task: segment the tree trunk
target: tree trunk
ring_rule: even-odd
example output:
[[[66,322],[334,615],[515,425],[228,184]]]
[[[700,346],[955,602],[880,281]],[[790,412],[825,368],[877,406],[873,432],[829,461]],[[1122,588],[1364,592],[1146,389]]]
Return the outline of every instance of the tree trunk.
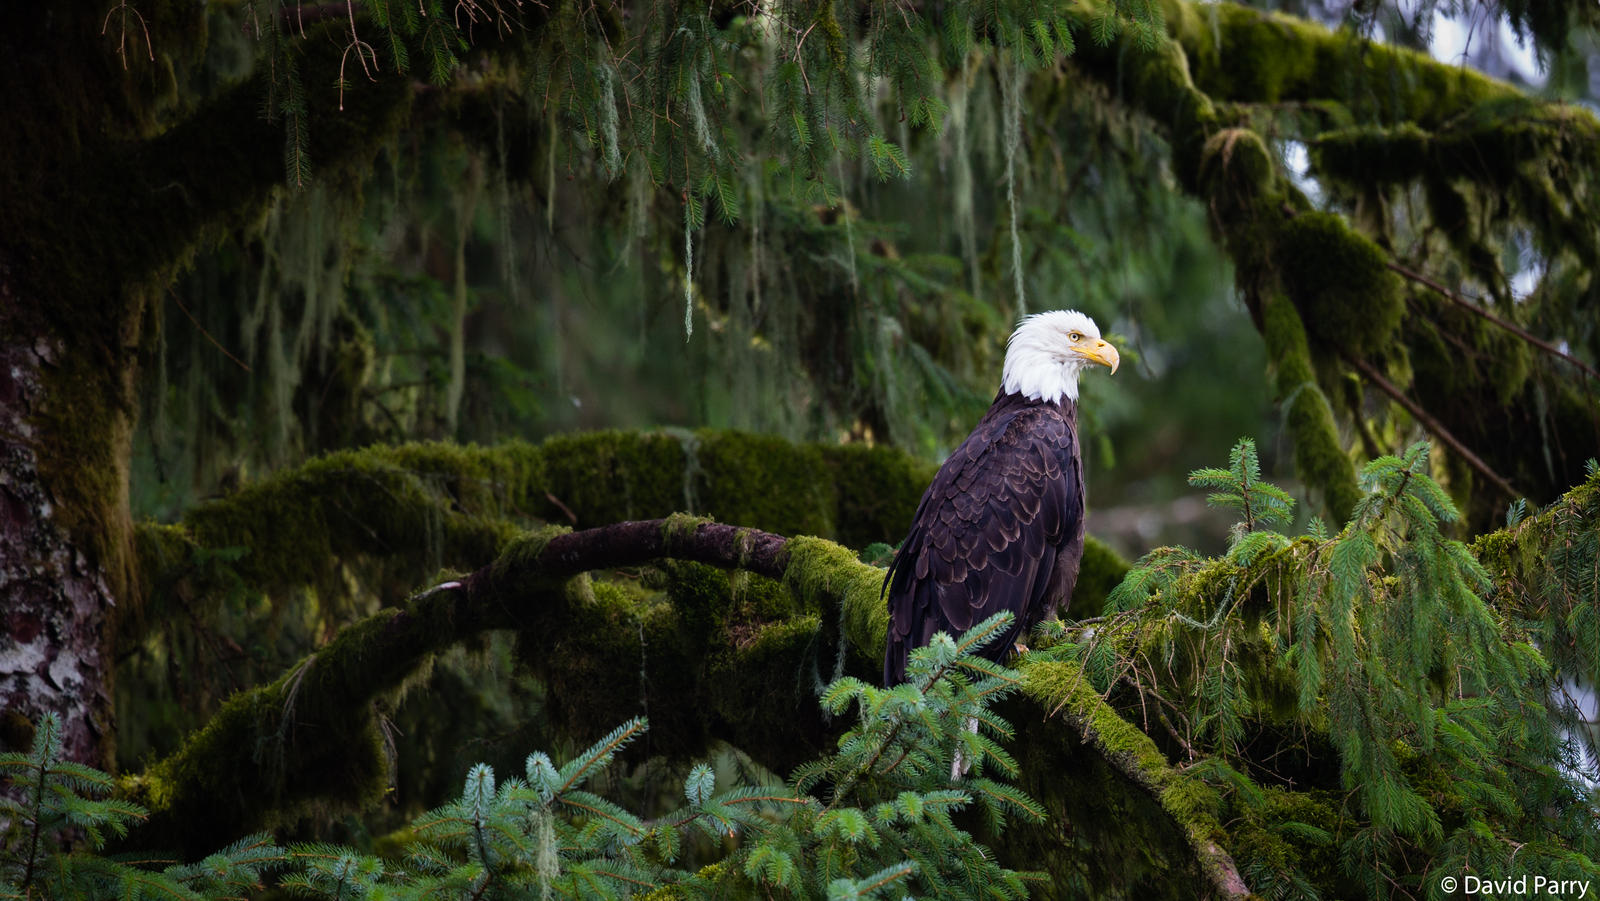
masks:
[[[284,183],[283,128],[260,116],[268,78],[261,73],[222,90],[176,122],[163,122],[142,70],[119,65],[99,27],[105,12],[93,3],[7,5],[0,18],[0,70],[28,90],[16,93],[0,141],[0,341],[0,709],[0,747],[27,746],[33,721],[46,710],[61,714],[66,757],[111,770],[115,751],[110,686],[114,610],[124,615],[139,605],[129,506],[129,475],[142,335],[158,313],[154,305],[180,265],[223,228],[249,222]],[[344,92],[318,90],[306,101],[312,153],[324,178],[359,169],[403,120],[413,93],[409,79],[393,77]],[[204,36],[203,5],[169,4],[146,10],[148,53],[161,53],[178,70],[195,64],[190,41]],[[338,44],[312,41],[302,62],[309,84],[330,85],[342,57]]]
[[[7,265],[0,263],[0,609],[0,707],[7,711],[0,725],[0,749],[25,750],[34,722],[46,711],[61,716],[65,755],[71,759],[108,768],[114,758],[108,623],[117,601],[134,585],[127,500],[133,366],[90,365],[81,351],[56,338]]]

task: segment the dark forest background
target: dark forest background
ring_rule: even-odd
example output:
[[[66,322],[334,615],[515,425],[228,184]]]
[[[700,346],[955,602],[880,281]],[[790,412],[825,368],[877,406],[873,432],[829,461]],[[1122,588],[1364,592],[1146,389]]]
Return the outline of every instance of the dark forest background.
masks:
[[[114,797],[148,808],[147,842],[194,858],[250,831],[392,852],[413,817],[454,797],[473,763],[517,773],[532,749],[575,754],[633,715],[652,723],[600,792],[648,816],[703,758],[725,779],[783,780],[845,728],[814,703],[832,677],[873,674],[883,617],[871,590],[933,471],[993,399],[1008,333],[1024,313],[1072,307],[1092,315],[1124,355],[1121,372],[1085,375],[1081,424],[1092,537],[1079,598],[1022,663],[1007,742],[1046,823],[998,845],[1007,866],[1050,873],[1035,897],[1440,897],[1443,874],[1596,874],[1594,684],[1600,673],[1595,462],[1600,446],[1599,42],[1595,7],[1544,0],[1478,3],[843,2],[566,4],[486,0],[317,3],[14,3],[0,15],[7,119],[0,150],[0,751],[27,752],[47,711],[61,717],[62,756],[115,774]],[[755,563],[735,537],[678,519],[651,542],[568,573],[542,555],[554,535],[678,514],[835,545],[790,544]],[[1287,489],[1294,505],[1276,520],[1250,508],[1261,478]],[[1209,506],[1191,471],[1229,466],[1207,478],[1240,503]],[[466,585],[446,616],[429,586]]]

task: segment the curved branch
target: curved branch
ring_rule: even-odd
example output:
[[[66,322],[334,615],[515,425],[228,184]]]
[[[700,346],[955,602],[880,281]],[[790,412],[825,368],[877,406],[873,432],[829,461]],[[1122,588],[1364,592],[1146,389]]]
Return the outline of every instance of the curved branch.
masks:
[[[667,557],[730,569],[739,569],[779,581],[786,575],[788,538],[768,532],[734,526],[688,516],[676,516],[663,519],[627,522],[563,534],[552,539],[537,560],[542,576],[565,578],[589,571],[635,565],[657,557]]]
[[[220,834],[243,834],[289,821],[312,805],[331,801],[355,807],[373,802],[385,786],[383,755],[378,750],[370,704],[402,686],[432,655],[487,630],[515,629],[553,646],[582,602],[586,581],[570,578],[595,569],[645,564],[664,556],[783,576],[786,537],[684,517],[627,523],[574,533],[552,526],[514,539],[497,559],[466,577],[422,591],[401,608],[383,610],[342,630],[335,638],[272,683],[234,695],[204,728],[189,736],[179,751],[125,782],[124,788],[154,812],[142,840],[201,847]]]
[[[1169,800],[1181,794],[1208,795],[1213,791],[1202,782],[1174,768],[1149,736],[1123,718],[1093,689],[1091,681],[1077,664],[1056,659],[1021,668],[1025,694],[1051,716],[1059,715],[1086,743],[1094,747],[1101,759],[1130,783],[1155,800],[1180,829],[1214,897],[1241,900],[1253,897],[1230,854],[1217,843],[1216,836],[1224,833],[1220,825],[1204,811],[1205,805],[1192,802],[1179,806]]]
[[[637,565],[668,557],[782,579],[809,611],[765,628],[797,647],[814,647],[823,622],[839,622],[843,640],[871,657],[881,653],[886,614],[879,595],[884,570],[861,563],[852,551],[819,539],[789,537],[683,516],[567,532],[555,526],[515,539],[496,560],[463,579],[438,585],[412,598],[404,608],[383,611],[343,630],[333,641],[273,683],[239,694],[176,754],[123,785],[155,812],[141,839],[214,845],[214,837],[282,825],[313,804],[364,805],[380,795],[386,779],[369,704],[409,679],[431,655],[485,630],[515,628],[531,643],[534,669],[556,670],[598,656],[606,668],[616,665],[604,626],[596,632],[587,571]],[[1104,734],[1111,724],[1139,733],[1096,696],[1080,705],[1092,718],[1069,717],[1068,724],[1092,742],[1107,765],[1179,831],[1217,896],[1235,898],[1242,883],[1229,855],[1164,795],[1172,770],[1148,741],[1147,753],[1130,755]],[[794,683],[795,658],[773,653],[767,648],[732,650],[731,680],[759,687]],[[716,706],[719,686],[701,680],[675,703],[694,710]],[[1058,730],[1042,716],[1032,728],[1044,748],[1078,747],[1076,736]],[[811,718],[763,691],[789,729],[803,736]],[[1032,773],[1032,792],[1058,781],[1056,769]],[[820,736],[798,750],[814,754],[825,745],[827,727],[819,724]],[[707,635],[699,639],[738,648],[730,635]],[[1022,670],[1053,666],[1022,661]],[[666,651],[652,640],[652,659]],[[737,744],[753,735],[724,735]],[[1060,842],[1040,830],[1043,842]]]
[[[1176,2],[1167,5],[1170,38],[1182,47],[1194,83],[1214,100],[1263,104],[1334,102],[1355,118],[1379,121],[1409,120],[1424,125],[1443,122],[1482,102],[1524,97],[1513,86],[1463,66],[1435,60],[1426,53],[1378,42],[1283,13],[1259,9],[1239,3]],[[1415,87],[1410,90],[1394,90],[1396,83]]]

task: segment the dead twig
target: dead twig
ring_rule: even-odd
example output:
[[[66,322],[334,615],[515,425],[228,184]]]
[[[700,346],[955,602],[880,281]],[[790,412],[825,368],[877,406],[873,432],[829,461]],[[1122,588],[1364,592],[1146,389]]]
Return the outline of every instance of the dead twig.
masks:
[[[168,292],[174,302],[200,333],[205,338],[231,361],[237,365],[246,372],[251,372],[251,368],[233,354],[205,329],[179,298],[176,293]]]
[[[105,35],[109,27],[110,20],[118,11],[122,11],[122,26],[118,49],[118,54],[124,70],[128,70],[127,59],[127,16],[130,12],[136,17],[143,32],[147,47],[147,54],[150,61],[154,63],[153,48],[146,20],[139,11],[125,0],[121,0],[118,4],[109,10],[103,24],[101,34]]]

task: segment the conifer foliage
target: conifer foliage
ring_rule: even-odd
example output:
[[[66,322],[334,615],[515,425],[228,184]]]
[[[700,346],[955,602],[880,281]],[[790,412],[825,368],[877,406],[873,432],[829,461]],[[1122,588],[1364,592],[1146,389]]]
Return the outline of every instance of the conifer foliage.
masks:
[[[139,805],[109,796],[114,785],[107,773],[61,758],[60,719],[47,713],[38,725],[30,752],[0,754],[0,785],[15,786],[0,795],[0,898],[57,898],[188,899],[242,897],[261,886],[262,876],[284,864],[286,853],[264,834],[248,836],[194,864],[94,854],[112,838],[122,838],[147,815]]]
[[[1074,50],[1073,30],[1086,31],[1102,45],[1128,30],[1142,46],[1154,46],[1164,30],[1161,7],[1147,0],[1122,0],[1096,7],[1091,16],[1037,0],[947,4],[931,11],[915,6],[818,3],[794,0],[765,5],[740,0],[707,4],[538,4],[516,0],[373,0],[332,26],[345,47],[335,88],[341,92],[383,74],[421,74],[438,86],[451,82],[479,43],[495,40],[521,47],[515,68],[526,94],[557,115],[562,131],[589,147],[612,178],[635,166],[647,166],[654,181],[679,187],[696,226],[703,221],[706,201],[715,200],[724,218],[738,217],[733,175],[745,153],[728,121],[735,94],[766,105],[772,129],[787,138],[797,187],[811,180],[827,195],[827,174],[836,156],[866,157],[884,179],[911,175],[904,149],[886,135],[877,112],[874,79],[885,79],[901,115],[915,125],[939,128],[947,111],[940,92],[944,65],[959,66],[974,52],[997,53],[1028,72],[1043,69]],[[274,61],[267,113],[286,122],[286,156],[291,184],[300,184],[308,173],[304,91],[295,38],[305,33],[304,14],[283,0],[250,3],[253,27],[265,38]]]
[[[1044,810],[1009,782],[1018,765],[997,741],[1013,731],[990,707],[1019,685],[1016,673],[974,653],[1005,631],[1011,615],[1000,613],[955,640],[943,634],[911,657],[908,683],[886,691],[848,677],[827,686],[821,704],[834,715],[857,710],[858,723],[840,738],[838,752],[800,767],[789,784],[720,786],[709,764],[692,766],[684,781],[680,808],[643,818],[586,788],[649,728],[644,718],[629,720],[564,764],[535,751],[518,777],[501,778],[485,763],[470,768],[460,798],[413,821],[405,855],[388,860],[324,842],[277,847],[264,835],[247,838],[193,866],[153,871],[146,862],[123,861],[67,849],[66,827],[77,827],[98,851],[108,829],[122,837],[144,811],[127,802],[94,800],[111,785],[106,774],[60,760],[55,719],[44,719],[32,754],[0,757],[8,778],[24,790],[25,801],[6,808],[20,837],[0,859],[0,890],[7,897],[66,897],[113,892],[124,898],[236,898],[261,885],[262,874],[283,868],[276,884],[298,897],[338,899],[385,898],[766,898],[890,899],[903,897],[1016,899],[1027,897],[1027,875],[1006,868],[963,826],[962,811],[975,807],[996,836],[1012,816],[1042,821]],[[971,765],[966,778],[950,776],[956,753]]]
[[[937,132],[949,111],[944,96],[945,67],[964,67],[972,57],[992,56],[1010,80],[1014,114],[1024,74],[1044,70],[1075,50],[1074,31],[1087,32],[1102,46],[1127,30],[1142,47],[1154,47],[1164,31],[1161,7],[1149,0],[1115,0],[1087,13],[1036,0],[960,1],[933,8],[787,0],[769,4],[732,0],[708,4],[538,4],[514,0],[376,0],[331,27],[344,47],[335,84],[343,110],[345,92],[360,82],[420,71],[438,87],[451,83],[480,42],[493,38],[509,47],[493,80],[531,100],[551,132],[585,152],[603,176],[665,187],[682,199],[684,272],[694,271],[694,241],[712,204],[728,223],[740,217],[744,163],[774,155],[788,172],[791,193],[805,202],[836,206],[842,199],[842,162],[864,160],[879,180],[910,179],[914,172],[903,141],[890,139],[889,124],[903,122]],[[298,35],[305,35],[303,16],[285,0],[268,0],[250,17],[271,61],[265,114],[284,128],[287,183],[302,188],[313,179],[312,141]],[[685,335],[693,334],[694,293],[685,279]],[[1021,122],[1009,115],[1008,153],[1015,153]],[[1014,167],[1007,166],[1013,209],[1012,238],[1016,244]],[[552,182],[557,164],[553,140],[547,168]]]
[[[1216,489],[1211,502],[1240,511],[1227,553],[1210,559],[1183,548],[1159,548],[1140,561],[1109,599],[1113,611],[1104,622],[1074,631],[1052,653],[1082,661],[1089,676],[1137,722],[1141,707],[1151,707],[1174,752],[1222,793],[1230,815],[1237,818],[1235,853],[1250,884],[1288,886],[1286,897],[1390,897],[1397,885],[1430,897],[1442,876],[1593,878],[1596,872],[1591,793],[1597,771],[1562,726],[1559,680],[1536,643],[1540,628],[1488,604],[1497,586],[1476,556],[1447,530],[1459,512],[1430,474],[1427,443],[1370,462],[1361,475],[1362,496],[1345,528],[1333,535],[1317,520],[1298,538],[1263,528],[1289,522],[1292,501],[1278,488],[1260,482],[1255,447],[1247,439],[1234,448],[1229,468],[1197,470],[1191,483]]]

